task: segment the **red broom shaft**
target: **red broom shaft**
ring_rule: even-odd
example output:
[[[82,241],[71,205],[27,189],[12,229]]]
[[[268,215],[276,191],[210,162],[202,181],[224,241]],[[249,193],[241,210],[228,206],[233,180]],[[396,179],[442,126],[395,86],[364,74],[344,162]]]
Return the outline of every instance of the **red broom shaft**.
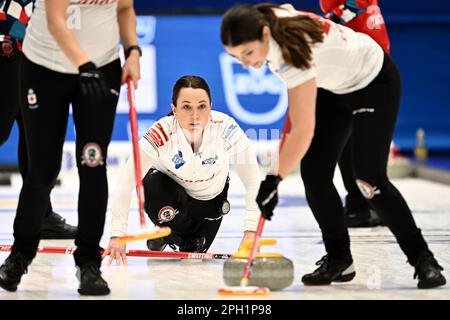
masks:
[[[135,173],[137,193],[139,209],[140,219],[140,223],[141,227],[145,227],[144,204],[144,198],[142,181],[142,177],[140,156],[138,140],[138,133],[137,116],[135,104],[135,98],[134,87],[131,79],[127,79],[128,95],[128,99],[130,107],[129,114],[132,137],[133,154],[135,169]]]
[[[180,252],[151,251],[145,250],[130,250],[127,252],[127,256],[136,257],[143,257],[166,258],[178,258],[199,259],[214,260],[216,259],[221,260],[225,260],[231,257],[231,254],[213,253],[202,253]],[[39,246],[36,253],[59,254],[71,254],[75,251],[76,247],[45,247]],[[13,245],[0,245],[0,252],[10,252]]]
[[[265,221],[265,219],[261,214],[258,224],[254,242],[247,262],[246,268],[243,275],[243,279],[248,279],[250,275],[250,272],[252,264],[257,252],[259,238],[261,237]],[[291,124],[290,119],[288,114],[287,113],[282,132],[282,135],[280,143],[279,149],[280,151],[285,141],[287,135],[291,128]]]
[[[256,255],[258,246],[258,242],[261,236],[263,228],[265,222],[265,218],[261,215],[259,220],[255,237],[249,257],[243,277],[244,279],[248,279],[250,275],[251,266]]]
[[[279,148],[281,150],[282,147],[285,141],[287,135],[291,128],[291,124],[290,119],[288,114],[287,113],[286,117],[282,133],[282,135]]]

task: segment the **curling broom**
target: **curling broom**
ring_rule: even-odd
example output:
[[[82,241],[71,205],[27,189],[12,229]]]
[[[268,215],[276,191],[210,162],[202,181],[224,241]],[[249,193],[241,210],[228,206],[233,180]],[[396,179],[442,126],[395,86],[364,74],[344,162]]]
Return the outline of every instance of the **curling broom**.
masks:
[[[256,232],[251,251],[249,255],[245,270],[239,286],[230,286],[221,288],[217,291],[219,295],[228,296],[242,295],[247,296],[256,296],[268,295],[270,292],[269,288],[253,286],[248,286],[249,281],[251,273],[251,269],[254,260],[256,256],[258,247],[265,221],[265,219],[261,214],[258,224]],[[290,129],[291,125],[290,120],[287,114],[284,125],[281,139],[279,148],[281,151],[281,148],[284,143],[286,136]]]
[[[146,226],[144,208],[144,195],[142,179],[141,165],[138,138],[138,129],[137,116],[135,104],[135,89],[132,81],[129,77],[127,81],[129,108],[129,115],[132,139],[133,153],[137,194],[139,210],[140,224],[142,231],[133,235],[125,235],[118,237],[119,243],[126,243],[134,241],[155,239],[170,235],[171,231],[170,227],[157,227],[151,230],[147,230]]]

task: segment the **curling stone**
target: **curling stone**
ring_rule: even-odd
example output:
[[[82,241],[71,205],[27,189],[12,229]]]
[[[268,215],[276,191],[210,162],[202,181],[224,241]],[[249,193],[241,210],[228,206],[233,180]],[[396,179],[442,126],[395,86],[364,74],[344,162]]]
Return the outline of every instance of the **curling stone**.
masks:
[[[258,253],[255,258],[251,267],[249,281],[248,285],[268,288],[272,291],[280,290],[292,285],[294,278],[294,271],[293,262],[279,253]],[[241,247],[240,250],[224,263],[223,275],[224,283],[228,286],[239,286],[245,270],[253,241],[246,241]],[[272,239],[260,239],[259,246],[276,244],[276,240]]]

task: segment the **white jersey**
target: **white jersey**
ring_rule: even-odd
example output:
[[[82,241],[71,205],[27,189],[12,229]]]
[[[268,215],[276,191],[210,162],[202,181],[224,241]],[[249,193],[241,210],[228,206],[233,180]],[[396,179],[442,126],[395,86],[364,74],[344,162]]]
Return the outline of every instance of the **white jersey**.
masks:
[[[67,24],[69,28],[75,35],[81,46],[86,52],[91,60],[99,67],[103,66],[119,58],[119,43],[120,39],[118,22],[117,17],[117,4],[119,0],[72,0],[70,5],[67,10]],[[51,70],[63,73],[76,74],[78,70],[65,55],[49,31],[47,25],[47,21],[45,5],[45,0],[36,0],[35,9],[28,25],[23,45],[23,51],[26,57],[34,63],[45,67]]]
[[[338,94],[350,93],[366,87],[378,74],[382,68],[384,56],[382,48],[368,35],[354,31],[346,27],[312,14],[297,11],[277,10],[275,14],[279,17],[291,16],[303,14],[310,15],[313,19],[318,19],[324,23],[325,29],[323,42],[312,45],[312,60],[310,69],[303,70],[287,64],[283,59],[281,50],[278,44],[272,37],[269,41],[269,50],[266,60],[271,71],[285,82],[289,88],[295,87],[315,77],[317,86]]]
[[[212,111],[209,123],[204,130],[201,144],[197,152],[194,152],[178,122],[174,116],[167,116],[156,122],[139,141],[143,177],[152,168],[166,174],[185,189],[190,197],[200,200],[210,200],[219,195],[224,189],[229,173],[230,163],[234,164],[237,172],[246,189],[246,211],[244,223],[244,230],[256,231],[260,212],[256,202],[256,198],[261,181],[259,168],[256,157],[249,139],[235,121],[235,120],[222,112]],[[111,236],[120,236],[126,233],[128,224],[128,215],[131,198],[131,192],[135,189],[134,164],[131,156],[120,176],[111,205],[113,215]]]

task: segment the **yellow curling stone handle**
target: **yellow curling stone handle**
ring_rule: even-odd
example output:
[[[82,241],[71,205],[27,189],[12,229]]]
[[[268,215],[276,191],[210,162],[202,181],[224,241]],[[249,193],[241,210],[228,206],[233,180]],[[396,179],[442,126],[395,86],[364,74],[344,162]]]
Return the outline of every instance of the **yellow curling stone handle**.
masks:
[[[248,258],[250,254],[253,243],[253,239],[248,239],[240,246],[239,251],[235,253],[232,257],[235,258]],[[283,255],[279,253],[257,253],[256,258],[279,258],[283,257]],[[274,239],[267,239],[261,238],[263,239],[259,239],[259,246],[269,246],[276,245],[277,241]]]

